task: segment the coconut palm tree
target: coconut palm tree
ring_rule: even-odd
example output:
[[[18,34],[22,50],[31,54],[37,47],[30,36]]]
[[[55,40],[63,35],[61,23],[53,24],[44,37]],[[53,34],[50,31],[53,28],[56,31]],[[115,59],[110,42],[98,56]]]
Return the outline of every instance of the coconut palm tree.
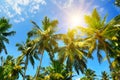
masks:
[[[100,74],[102,74],[101,79],[102,80],[109,80],[110,78],[108,74],[104,71]]]
[[[85,39],[84,40],[83,45],[84,45],[88,47],[88,56],[89,58],[93,58],[92,55],[92,54],[96,49],[97,51],[98,60],[101,64],[101,62],[103,58],[101,52],[102,51],[104,51],[105,54],[109,64],[110,64],[110,68],[112,69],[113,68],[111,64],[110,56],[114,54],[115,54],[115,50],[113,48],[110,44],[110,40],[112,40],[112,38],[116,35],[114,34],[118,33],[119,29],[118,29],[114,26],[119,25],[120,21],[120,16],[118,16],[114,18],[109,22],[108,23],[104,22],[106,21],[106,15],[103,20],[100,17],[96,9],[95,8],[90,16],[87,16],[89,15],[85,16],[85,20],[87,24],[87,27],[79,27],[80,29],[84,34]]]
[[[117,69],[113,69],[115,70],[111,72],[111,74],[112,80],[120,80],[120,74],[119,76],[120,72],[120,68],[115,68]]]
[[[111,70],[112,79],[115,80],[120,80],[120,74],[119,76],[120,72],[120,57],[118,53],[116,53],[116,57],[115,55],[113,59],[115,60],[112,61],[112,65],[114,69],[113,70],[112,72]]]
[[[118,24],[114,26],[118,31],[117,31],[115,35],[114,33],[114,37],[113,35],[112,40],[110,40],[111,46],[112,46],[114,50],[114,54],[111,55],[111,56],[113,59],[112,63],[113,69],[112,73],[111,71],[113,80],[117,80],[115,79],[120,80],[120,75],[119,77],[120,71],[120,25]],[[119,18],[120,18],[118,15],[116,18],[116,21],[120,22]]]
[[[120,7],[120,1],[119,0],[115,0],[114,4],[119,7]]]
[[[9,20],[3,17],[4,18],[0,18],[0,53],[1,53],[3,49],[6,55],[7,54],[7,50],[5,44],[5,43],[9,43],[9,41],[7,37],[12,35],[15,34],[15,31],[9,31],[9,30],[12,26],[9,22]]]
[[[39,75],[39,79],[42,80],[69,80],[70,76],[71,73],[72,75],[72,72],[67,72],[66,67],[63,63],[61,64],[59,60],[55,60],[51,62],[51,65],[45,68],[43,68],[43,73]]]
[[[13,56],[10,56],[8,55],[5,61],[4,61],[2,66],[0,66],[1,69],[0,74],[0,79],[4,80],[11,79],[9,80],[14,80],[18,79],[21,74],[23,77],[23,70],[22,72],[23,68],[22,65],[21,67],[22,62],[16,63],[18,62],[17,59],[13,59]]]
[[[39,58],[36,50],[32,50],[36,47],[35,46],[34,42],[33,42],[28,39],[27,40],[25,44],[24,43],[22,44],[17,43],[16,46],[19,48],[17,49],[23,53],[18,57],[18,62],[22,60],[25,60],[24,63],[25,61],[25,65],[24,68],[25,66],[24,70],[25,68],[24,73],[23,80],[25,80],[26,72],[29,60],[32,65],[34,69],[35,60],[34,62],[34,59],[39,60]]]
[[[59,60],[54,60],[51,64],[51,66],[47,67],[46,71],[47,71],[50,77],[50,80],[69,80],[70,76],[71,73],[72,75],[72,72],[67,72],[66,66],[63,64],[61,64]]]
[[[84,71],[84,73],[85,77],[83,77],[79,80],[95,80],[96,78],[95,79],[96,76],[95,71],[91,70],[92,69],[88,69]]]
[[[51,60],[51,62],[54,56],[54,52],[55,48],[58,48],[58,44],[56,40],[57,39],[59,38],[60,34],[55,34],[57,27],[58,22],[59,21],[55,20],[50,21],[49,18],[45,17],[43,21],[42,22],[42,27],[40,27],[33,21],[31,21],[34,27],[28,34],[28,38],[30,38],[34,43],[35,41],[35,50],[36,48],[38,52],[41,56],[40,55],[41,59],[40,57],[40,63],[38,67],[38,70],[36,71],[38,71],[36,75],[36,79],[39,73],[40,75],[40,70],[41,66],[44,53],[44,51],[47,51],[50,57]]]
[[[83,73],[86,68],[87,68],[86,63],[86,57],[85,59],[86,52],[81,48],[83,47],[78,44],[80,44],[79,40],[75,38],[75,36],[76,30],[69,30],[66,35],[63,36],[64,45],[63,46],[58,48],[58,53],[59,61],[60,59],[61,63],[64,63],[64,61],[67,65],[67,70],[68,72],[72,72],[73,66],[75,70],[79,75],[79,71],[81,71]],[[72,73],[70,79],[71,80],[72,78]]]

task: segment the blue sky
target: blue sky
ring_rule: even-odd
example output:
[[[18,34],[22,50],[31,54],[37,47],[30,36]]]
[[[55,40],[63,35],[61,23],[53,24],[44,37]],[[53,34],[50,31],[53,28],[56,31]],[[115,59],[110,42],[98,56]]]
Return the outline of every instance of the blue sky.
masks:
[[[120,9],[115,6],[114,7],[113,1],[115,0],[0,0],[0,17],[6,17],[10,19],[10,22],[13,26],[11,30],[15,30],[16,31],[16,35],[12,37],[9,37],[10,41],[10,43],[11,44],[7,45],[8,52],[12,55],[16,57],[20,55],[20,52],[18,52],[16,47],[15,46],[16,43],[19,43],[24,42],[27,36],[27,32],[31,30],[32,29],[32,25],[30,22],[30,20],[32,20],[36,22],[37,24],[41,26],[41,22],[44,17],[44,16],[48,16],[51,20],[56,19],[58,19],[59,23],[58,26],[60,30],[57,32],[62,33],[66,33],[69,27],[74,26],[72,22],[71,21],[71,16],[78,15],[79,17],[79,22],[78,24],[82,26],[85,26],[84,19],[83,21],[83,16],[87,14],[90,14],[94,8],[97,8],[98,11],[102,17],[108,14],[107,22],[114,17],[120,13]],[[101,64],[102,65],[98,64],[97,59],[96,57],[95,60],[91,60],[88,62],[88,66],[93,69],[95,69],[98,74],[100,74],[101,71],[108,70],[108,66],[106,61]],[[47,66],[49,63],[49,58],[46,53],[43,62],[44,64],[42,65]],[[29,67],[28,70],[29,71],[28,74],[34,74],[30,71],[32,71],[31,67]],[[81,76],[76,76],[75,79],[79,77]]]

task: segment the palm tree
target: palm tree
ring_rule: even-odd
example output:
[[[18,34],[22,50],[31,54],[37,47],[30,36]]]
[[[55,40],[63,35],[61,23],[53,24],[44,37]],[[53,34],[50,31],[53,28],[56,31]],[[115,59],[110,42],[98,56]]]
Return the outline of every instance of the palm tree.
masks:
[[[116,17],[106,24],[105,22],[106,18],[106,15],[102,21],[96,9],[94,9],[92,13],[93,14],[89,16],[85,16],[85,20],[88,25],[87,27],[79,27],[81,31],[85,34],[85,38],[83,44],[84,45],[87,47],[88,47],[88,56],[89,58],[93,58],[92,55],[92,54],[96,49],[97,51],[98,61],[101,63],[103,57],[102,56],[101,51],[104,51],[106,55],[106,57],[110,66],[111,70],[113,68],[111,64],[110,56],[114,54],[115,52],[115,51],[111,45],[110,46],[110,41],[119,30],[119,28],[118,30],[115,26],[119,24],[120,20],[119,16]]]
[[[55,60],[51,62],[51,65],[45,68],[43,68],[43,73],[39,75],[39,79],[42,80],[69,80],[70,76],[72,73],[73,72],[67,72],[66,67],[63,63],[62,65],[59,60]]]
[[[9,43],[9,41],[7,37],[12,35],[15,34],[15,31],[9,31],[11,32],[7,31],[11,28],[12,25],[9,23],[9,20],[3,17],[4,18],[0,18],[0,53],[1,53],[3,49],[4,51],[7,55],[7,50],[5,44],[5,43]]]
[[[34,69],[35,60],[34,62],[34,59],[39,60],[39,58],[37,54],[37,51],[32,49],[36,48],[35,47],[34,42],[33,42],[28,39],[27,40],[25,44],[24,43],[22,44],[17,43],[16,46],[19,48],[17,49],[23,53],[18,57],[18,62],[25,59],[24,63],[25,61],[25,68],[24,73],[23,80],[25,80],[26,72],[29,60],[32,65]]]
[[[58,56],[62,64],[63,63],[65,62],[67,65],[67,70],[68,72],[72,72],[72,68],[73,66],[75,70],[79,75],[79,71],[81,71],[83,73],[86,68],[87,68],[86,63],[86,57],[85,59],[86,52],[82,49],[83,47],[78,44],[80,44],[79,40],[75,38],[75,36],[76,30],[69,30],[66,35],[63,35],[64,46],[63,44],[63,46],[58,48]],[[72,73],[70,79],[71,80],[72,78]]]
[[[18,62],[17,59],[13,59],[13,56],[10,56],[8,55],[5,61],[4,61],[2,66],[0,66],[1,69],[0,74],[0,79],[4,80],[11,79],[9,80],[14,80],[19,78],[19,75],[22,75],[23,77],[23,70],[22,72],[23,68],[22,65],[21,67],[22,62],[16,63]]]
[[[95,80],[96,74],[94,73],[96,72],[90,69],[88,69],[84,71],[84,73],[85,77],[83,77],[79,80]]]
[[[40,63],[38,67],[38,71],[37,69],[38,72],[36,74],[36,79],[39,73],[40,75],[40,70],[41,66],[44,53],[44,51],[47,51],[50,57],[51,61],[52,61],[54,56],[54,52],[55,48],[58,48],[58,44],[56,40],[57,39],[59,38],[60,34],[55,34],[56,29],[58,22],[57,20],[50,21],[49,18],[45,17],[43,21],[42,22],[42,27],[40,27],[33,21],[31,21],[34,26],[34,27],[28,34],[28,38],[30,38],[34,43],[35,41],[35,49],[37,49],[38,53],[41,54]]]
[[[115,56],[113,62],[112,60],[112,65],[114,69],[113,68],[113,72],[112,70],[111,72],[113,80],[120,80],[120,74],[119,76],[120,72],[120,57],[117,53],[116,58]]]
[[[113,35],[115,36],[113,36],[111,41],[110,39],[111,45],[112,46],[114,50],[114,54],[111,55],[111,56],[113,59],[112,63],[113,69],[112,73],[111,71],[113,80],[117,80],[115,79],[120,80],[120,75],[119,77],[120,71],[120,26],[118,24],[114,26],[118,31],[117,30],[116,34]],[[120,18],[118,15],[116,18],[116,21],[120,22],[119,18]]]
[[[120,68],[115,68],[117,69],[113,69],[115,70],[111,72],[111,74],[112,80],[120,80]]]
[[[114,4],[119,7],[120,7],[120,1],[119,0],[115,0]]]
[[[104,71],[102,73],[102,77],[101,75],[102,79],[100,80],[109,80],[110,78],[108,74]]]

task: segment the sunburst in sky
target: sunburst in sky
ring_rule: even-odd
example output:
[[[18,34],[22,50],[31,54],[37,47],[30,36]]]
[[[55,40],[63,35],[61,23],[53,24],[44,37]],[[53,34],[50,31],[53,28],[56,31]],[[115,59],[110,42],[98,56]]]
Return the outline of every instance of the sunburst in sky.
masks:
[[[63,12],[62,17],[64,20],[65,27],[66,25],[68,30],[68,28],[71,29],[72,29],[78,26],[85,26],[84,15],[86,15],[90,13],[90,9],[93,8],[93,7],[90,8],[91,5],[92,7],[93,1],[94,0],[90,0],[90,2],[86,4],[86,0],[79,0],[77,1],[73,0],[69,0],[63,1],[65,0],[60,0],[58,3],[57,0],[53,1],[53,2],[57,7],[57,8],[61,9],[60,10],[62,14]]]
[[[11,44],[7,45],[8,49],[9,52],[16,57],[20,54],[17,50],[15,46],[15,45],[18,41],[20,43],[24,41],[25,41],[27,34],[28,31],[32,29],[31,25],[30,20],[34,20],[37,24],[41,26],[41,20],[45,17],[43,16],[47,16],[51,19],[57,19],[59,22],[58,27],[61,29],[58,31],[63,33],[67,31],[69,27],[71,30],[77,26],[86,26],[84,20],[84,15],[89,15],[95,7],[97,9],[101,16],[102,17],[107,14],[108,14],[108,16],[107,21],[108,21],[120,13],[120,9],[116,8],[112,2],[113,0],[75,0],[0,0],[0,17],[2,17],[4,16],[10,19],[10,21],[13,26],[12,30],[14,30],[17,32],[15,36],[8,39],[10,39],[10,43]],[[97,61],[91,61],[87,63],[90,67],[91,68],[96,70],[99,75],[100,73],[100,72],[104,70],[108,70],[107,67],[106,63],[99,65]],[[49,59],[47,55],[45,55],[46,57],[43,61],[43,63],[45,62],[46,64],[42,64],[44,65],[42,66],[47,66],[51,63],[49,63]],[[29,67],[30,71],[26,73],[31,75],[31,70],[34,74],[35,73],[34,69],[33,71],[30,65]],[[73,79],[79,78],[81,76],[78,76]],[[92,65],[97,65],[95,66]],[[104,68],[101,68],[102,67]]]

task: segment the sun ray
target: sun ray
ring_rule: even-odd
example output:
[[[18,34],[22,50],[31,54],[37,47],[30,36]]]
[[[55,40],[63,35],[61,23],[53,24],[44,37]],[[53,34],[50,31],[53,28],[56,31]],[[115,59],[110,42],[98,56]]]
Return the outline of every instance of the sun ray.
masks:
[[[84,26],[84,22],[85,24],[84,19],[84,13],[80,13],[76,14],[76,12],[74,13],[69,14],[67,22],[70,29],[73,29],[77,27],[78,26]]]
[[[78,26],[86,26],[84,20],[84,15],[89,14],[90,10],[89,12],[90,9],[89,9],[93,2],[93,0],[92,0],[86,5],[85,6],[86,1],[82,0],[76,2],[77,4],[78,5],[74,5],[75,1],[74,0],[71,4],[71,6],[64,8],[64,5],[58,4],[57,1],[52,1],[61,11],[61,12],[65,14],[61,17],[65,20],[64,21],[65,27],[66,25],[69,26],[64,28],[66,28],[73,29],[77,27]]]

